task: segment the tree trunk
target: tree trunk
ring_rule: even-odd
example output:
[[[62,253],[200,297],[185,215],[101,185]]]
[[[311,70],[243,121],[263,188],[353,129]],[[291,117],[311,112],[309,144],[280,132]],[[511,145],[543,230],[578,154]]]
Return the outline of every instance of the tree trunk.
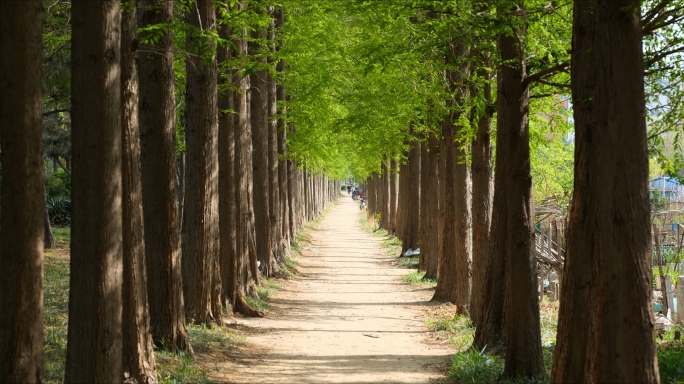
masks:
[[[140,383],[157,383],[152,337],[150,330],[145,253],[141,176],[140,169],[140,144],[138,112],[138,75],[135,57],[137,46],[134,42],[136,35],[136,8],[131,6],[131,10],[123,11],[121,27],[121,108],[122,158],[122,216],[123,246],[123,285],[122,289],[123,305],[122,325],[123,375],[120,381]]]
[[[281,217],[282,248],[284,249],[286,254],[290,254],[290,244],[294,238],[291,231],[290,214],[291,208],[289,194],[289,162],[287,159],[288,150],[287,145],[287,125],[286,114],[287,110],[285,105],[286,97],[285,87],[282,85],[277,85],[276,92],[276,103],[281,103],[281,107],[279,111],[279,117],[277,121],[277,135],[279,159],[278,160],[278,180],[280,189]],[[277,32],[282,30],[285,22],[284,9],[280,7],[276,9],[275,19]],[[283,75],[285,68],[285,62],[280,59],[276,65],[276,70],[279,76]],[[278,40],[276,50],[283,46],[283,40]]]
[[[254,210],[256,230],[256,243],[258,259],[262,273],[266,277],[272,276],[276,269],[275,262],[273,255],[272,228],[270,218],[270,198],[269,185],[270,179],[269,156],[270,145],[269,136],[269,106],[268,102],[269,88],[268,72],[263,69],[251,75],[251,120],[253,145],[254,203]],[[261,54],[262,47],[255,41],[249,43],[249,53],[255,60],[263,65],[266,65],[266,57]],[[255,30],[252,34],[252,39],[266,39],[265,31]]]
[[[425,272],[424,279],[437,279],[439,255],[439,209],[438,186],[439,177],[438,172],[438,165],[439,141],[435,138],[434,134],[431,134],[426,144],[428,150],[427,154],[421,154],[421,218],[425,214],[425,221],[421,220],[421,231],[427,235],[421,238],[421,254],[425,256]],[[422,160],[424,155],[427,157],[427,164]],[[427,227],[424,232],[422,228],[424,222]],[[425,254],[423,250],[424,246],[426,249]],[[427,169],[423,170],[424,165]],[[424,182],[423,177],[427,178]]]
[[[0,379],[10,382],[43,382],[43,244],[46,231],[44,220],[46,210],[43,177],[42,118],[42,62],[41,39],[42,1],[0,1],[0,133],[2,152],[2,177],[0,251],[0,269],[4,274],[0,283],[0,307],[3,311],[0,321]]]
[[[236,301],[233,303],[235,311],[251,316],[260,315],[247,305],[244,296],[253,296],[255,292],[255,285],[260,283],[257,268],[256,238],[253,193],[253,166],[252,133],[250,111],[250,99],[252,94],[249,75],[239,79],[239,90],[236,94],[235,101],[239,124],[236,139],[236,152],[237,156],[236,167],[237,203],[237,219],[239,223],[236,243],[238,284]],[[244,58],[247,54],[247,33],[245,29],[236,43],[239,53]],[[239,5],[238,9],[242,10],[244,5]]]
[[[575,1],[572,58],[572,88],[576,129],[575,166],[575,188],[570,212],[567,252],[562,283],[557,349],[551,376],[551,382],[583,381],[588,382],[659,382],[651,298],[651,233],[649,229],[648,158],[647,152],[640,2],[635,0],[599,1]]]
[[[486,265],[486,250],[488,246],[491,221],[491,209],[493,194],[492,161],[491,128],[491,115],[488,107],[483,113],[473,119],[477,124],[478,129],[472,144],[472,238],[473,243],[472,288],[470,315],[473,324],[479,324]],[[484,100],[487,104],[491,103],[491,87],[488,80],[488,72],[483,70],[478,76],[486,79],[481,91]],[[490,65],[478,50],[472,55],[484,60],[486,66]],[[475,96],[479,90],[473,87],[472,92]]]
[[[390,185],[389,166],[386,154],[383,159],[381,169],[382,171],[381,178],[382,202],[383,204],[380,211],[381,215],[382,228],[384,228],[391,235],[390,220],[390,204],[391,206],[390,197],[390,190],[391,186]]]
[[[541,344],[536,258],[534,254],[534,209],[532,197],[532,182],[530,166],[529,139],[529,88],[524,81],[524,69],[503,65],[499,101],[498,119],[504,123],[503,129],[509,132],[506,163],[508,220],[507,225],[507,260],[505,273],[506,293],[504,302],[506,342],[505,372],[510,378],[521,375],[529,377],[536,376],[544,373]],[[499,50],[503,62],[521,62],[523,53],[519,48],[518,41],[526,31],[521,27],[513,31],[518,37],[502,33],[499,38]]]
[[[220,249],[219,257],[221,268],[221,276],[224,299],[227,308],[232,308],[236,300],[238,279],[237,274],[237,257],[236,246],[238,222],[237,217],[236,156],[236,145],[235,141],[238,121],[236,114],[223,111],[230,110],[237,111],[235,100],[240,96],[228,87],[239,86],[237,82],[237,70],[227,69],[220,75],[221,83],[221,88],[226,89],[218,99],[219,117],[219,143],[218,151],[219,173],[219,227],[220,237],[219,241]],[[217,58],[220,68],[237,55],[229,45],[217,47]],[[230,29],[227,24],[223,24],[219,32],[221,38],[230,39]]]
[[[390,164],[390,197],[389,220],[389,231],[392,235],[396,233],[396,223],[397,207],[398,185],[398,174],[399,170],[397,164],[396,157],[392,157]]]
[[[48,209],[47,208],[47,194],[44,187],[43,191],[44,195],[43,210],[44,235],[44,249],[52,249],[55,241],[51,226]]]
[[[178,351],[183,350],[192,355],[192,348],[186,331],[182,285],[179,234],[179,206],[177,196],[176,167],[176,120],[172,48],[173,36],[169,30],[153,47],[142,47],[138,54],[139,67],[141,166],[144,228],[145,244],[155,244],[145,248],[151,333],[155,347]],[[161,24],[173,23],[173,1],[159,2],[155,0],[138,0],[140,10],[139,27]]]
[[[455,158],[454,127],[450,121],[444,121],[442,125],[443,131],[440,149],[440,159],[443,165],[440,169],[440,184],[444,184],[440,191],[440,201],[443,202],[441,209],[442,222],[440,234],[441,240],[440,244],[438,280],[434,295],[432,300],[442,300],[457,304],[456,289],[457,280],[456,247],[456,232],[457,220],[456,215],[455,176]]]
[[[484,271],[481,284],[482,289],[479,307],[475,310],[478,314],[478,320],[472,348],[478,351],[486,351],[493,354],[498,354],[503,351],[505,345],[503,333],[504,308],[504,283],[507,255],[508,250],[507,245],[508,238],[507,231],[508,223],[506,163],[508,156],[510,132],[505,129],[504,120],[497,118],[494,184],[494,191],[492,203],[492,211],[489,239],[489,243],[482,249],[480,266]],[[502,77],[502,68],[499,66],[497,73],[497,110],[502,110],[504,101],[504,91]]]
[[[220,323],[221,313],[214,313],[212,306],[212,292],[221,282],[214,280],[214,270],[219,251],[218,232],[218,175],[216,161],[218,146],[217,75],[214,54],[215,46],[213,42],[193,33],[189,33],[186,42],[188,51],[194,53],[186,58],[186,125],[185,129],[186,149],[186,165],[189,172],[185,172],[185,198],[183,218],[182,261],[186,319],[201,324],[213,321]],[[212,0],[198,0],[188,13],[188,23],[199,29],[210,31],[216,31],[215,9]]]
[[[404,236],[402,238],[402,253],[409,249],[413,249],[418,248],[420,237],[420,164],[421,160],[420,155],[420,144],[417,140],[411,143],[411,147],[408,158],[407,189],[408,190],[406,204]]]
[[[280,269],[279,266],[284,263],[284,248],[282,242],[282,223],[279,180],[278,121],[276,117],[278,113],[277,106],[277,85],[275,77],[268,73],[268,150],[269,159],[268,161],[269,175],[269,208],[271,231],[271,236],[274,267],[274,274]],[[275,18],[275,10],[273,6],[268,6],[268,12],[271,17],[268,36],[268,42],[271,54],[267,61],[272,65],[276,51],[275,41],[276,29]]]
[[[65,376],[65,382],[116,382],[122,379],[122,210],[121,137],[120,41],[121,15],[120,0],[104,0],[99,2],[72,1],[72,148],[73,168],[72,191],[73,202],[68,337]]]

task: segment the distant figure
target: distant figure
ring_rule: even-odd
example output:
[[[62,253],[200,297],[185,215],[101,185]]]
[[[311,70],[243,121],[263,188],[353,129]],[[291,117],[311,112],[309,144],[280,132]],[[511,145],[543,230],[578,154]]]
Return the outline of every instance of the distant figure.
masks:
[[[352,193],[351,191],[352,199],[355,200],[357,199],[358,192],[353,186],[352,189]]]
[[[352,186],[351,185],[347,185],[347,190],[349,195],[350,194]]]

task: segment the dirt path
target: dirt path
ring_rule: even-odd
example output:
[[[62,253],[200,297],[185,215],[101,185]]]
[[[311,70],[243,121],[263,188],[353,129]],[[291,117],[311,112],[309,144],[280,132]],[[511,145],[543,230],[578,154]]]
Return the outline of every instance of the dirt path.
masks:
[[[265,319],[240,319],[248,328],[248,346],[244,348],[237,365],[232,366],[228,375],[232,383],[428,383],[432,379],[442,377],[451,351],[440,345],[425,344],[427,336],[423,313],[429,305],[432,289],[408,286],[398,279],[409,271],[390,265],[396,259],[383,256],[380,247],[381,239],[363,231],[360,226],[358,205],[345,194],[331,210],[312,234],[312,242],[299,260],[301,276],[292,281],[286,281],[283,288],[272,301],[273,309]]]

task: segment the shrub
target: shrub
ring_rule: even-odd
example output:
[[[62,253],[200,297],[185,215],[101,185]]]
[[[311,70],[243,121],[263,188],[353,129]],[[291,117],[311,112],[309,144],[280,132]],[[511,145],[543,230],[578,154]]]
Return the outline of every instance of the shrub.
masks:
[[[57,196],[53,197],[47,197],[47,209],[51,224],[57,226],[69,226],[71,223],[71,200],[69,197],[61,196]]]

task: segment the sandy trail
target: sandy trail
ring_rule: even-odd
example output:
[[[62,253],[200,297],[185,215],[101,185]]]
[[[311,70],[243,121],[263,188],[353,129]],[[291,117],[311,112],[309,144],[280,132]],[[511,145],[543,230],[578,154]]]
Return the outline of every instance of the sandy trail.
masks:
[[[426,307],[434,306],[429,302],[433,289],[407,286],[398,278],[409,271],[390,265],[396,258],[383,256],[380,246],[382,239],[363,231],[360,226],[358,204],[345,194],[327,214],[320,225],[312,234],[312,244],[305,249],[298,268],[302,275],[295,280],[283,282],[283,289],[272,300],[273,309],[265,319],[239,319],[248,327],[248,344],[227,376],[232,383],[427,383],[442,376],[452,351],[443,346],[426,343],[427,331],[424,321]]]

